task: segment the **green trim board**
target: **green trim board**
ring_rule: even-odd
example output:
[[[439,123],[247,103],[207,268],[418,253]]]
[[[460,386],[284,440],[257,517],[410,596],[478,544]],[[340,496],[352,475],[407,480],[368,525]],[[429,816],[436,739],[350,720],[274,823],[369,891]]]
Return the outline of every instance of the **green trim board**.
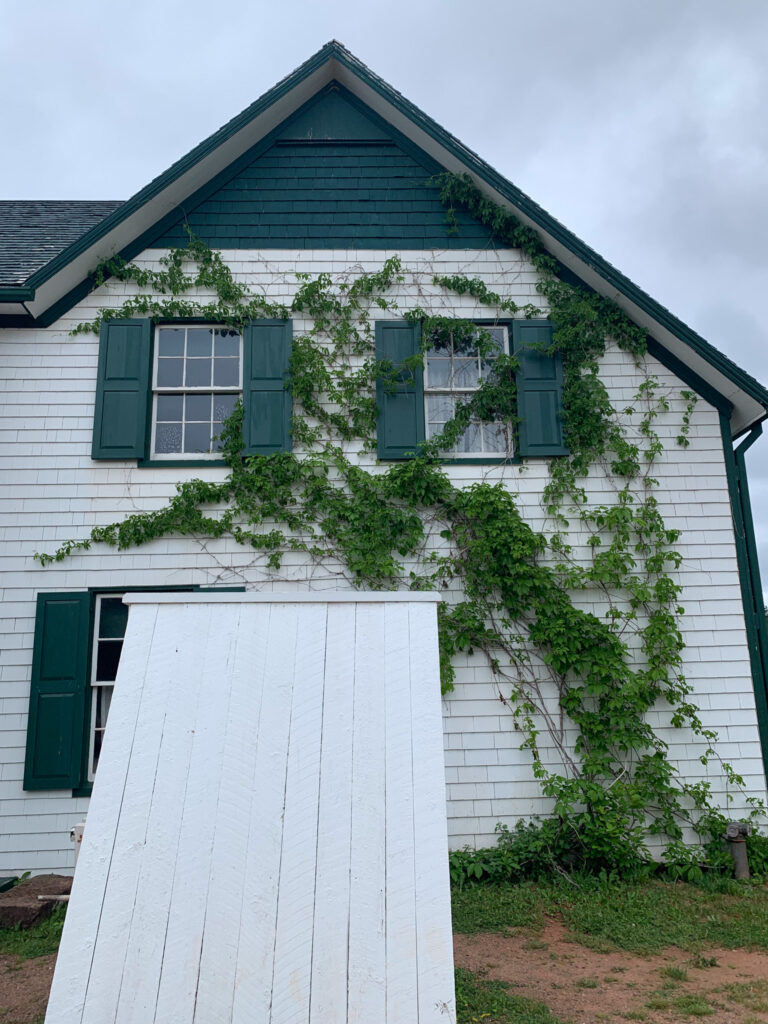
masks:
[[[0,302],[21,302],[34,299],[36,293],[34,288],[26,286],[0,286]]]
[[[762,589],[744,456],[746,451],[763,431],[759,424],[737,449],[733,450],[729,422],[726,414],[721,411],[719,418],[732,515],[737,559],[759,734],[765,775],[768,780],[768,630],[766,626]]]
[[[677,376],[680,380],[721,413],[725,413],[730,418],[734,408],[733,403],[713,388],[689,367],[652,338],[647,336],[647,352]]]
[[[175,225],[147,243],[147,248],[181,247],[187,243],[187,228],[213,248],[440,248],[484,248],[493,242],[492,233],[463,211],[457,211],[458,233],[449,235],[438,189],[427,180],[445,169],[335,81],[331,83],[186,201]]]

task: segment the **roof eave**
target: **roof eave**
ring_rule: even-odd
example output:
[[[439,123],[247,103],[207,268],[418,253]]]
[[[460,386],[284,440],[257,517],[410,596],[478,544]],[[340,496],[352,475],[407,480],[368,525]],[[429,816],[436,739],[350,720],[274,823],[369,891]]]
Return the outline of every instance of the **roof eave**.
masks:
[[[337,42],[333,41],[203,142],[29,278],[23,290],[32,292],[24,298],[29,312],[38,319],[62,303],[62,297],[74,293],[99,262],[128,249],[135,240],[183,203],[185,198],[267,134],[334,77],[451,172],[467,172],[491,198],[513,210],[522,222],[538,230],[547,249],[588,285],[616,302],[660,343],[733,404],[732,431],[737,436],[768,415],[768,390],[645,293],[473,152],[376,75]]]

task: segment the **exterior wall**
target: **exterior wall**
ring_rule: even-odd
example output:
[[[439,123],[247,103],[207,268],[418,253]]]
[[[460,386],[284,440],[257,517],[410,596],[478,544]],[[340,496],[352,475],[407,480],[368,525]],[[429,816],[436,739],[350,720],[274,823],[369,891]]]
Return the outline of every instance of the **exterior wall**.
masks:
[[[247,585],[275,591],[291,588],[337,589],[350,586],[330,567],[310,572],[296,557],[275,578],[253,561],[253,553],[229,541],[198,543],[193,539],[163,540],[123,553],[97,548],[43,570],[31,556],[135,511],[162,507],[179,479],[195,475],[220,480],[223,468],[137,468],[133,462],[92,462],[90,453],[98,342],[93,334],[70,337],[68,331],[106,305],[118,305],[129,286],[116,283],[91,295],[54,326],[40,331],[5,330],[0,337],[0,356],[7,392],[0,407],[3,481],[0,509],[2,527],[0,614],[0,820],[0,872],[69,870],[74,860],[67,830],[87,811],[88,800],[54,792],[24,792],[22,781],[36,593],[43,591],[132,586],[203,585]],[[689,448],[676,446],[682,407],[680,380],[650,358],[650,368],[667,391],[674,413],[656,422],[667,449],[654,468],[660,509],[668,525],[682,530],[685,670],[705,725],[719,730],[721,757],[736,764],[751,795],[764,796],[765,785],[756,721],[728,493],[717,412],[701,399],[693,415]],[[464,657],[458,664],[455,691],[443,701],[450,845],[493,843],[494,824],[548,811],[496,688],[480,657]],[[533,270],[515,251],[409,251],[401,253],[406,280],[392,294],[403,310],[417,305],[464,317],[487,317],[487,309],[441,291],[431,284],[434,273],[483,277],[488,286],[523,303],[540,303]],[[297,272],[377,270],[388,252],[357,251],[223,252],[226,261],[240,277],[275,301],[290,301]],[[483,479],[505,481],[534,529],[546,525],[539,498],[548,475],[546,459],[519,466],[449,465],[445,469],[457,485]],[[725,783],[716,760],[704,768],[698,760],[704,749],[684,730],[673,730],[662,707],[651,713],[682,773],[691,780],[707,778],[716,797],[725,795]],[[616,349],[604,358],[603,374],[617,409],[629,404],[643,378],[630,359]],[[591,501],[609,501],[613,483],[596,472],[589,480]],[[294,316],[294,335],[308,326]],[[737,814],[744,802],[737,792],[732,807]],[[556,765],[554,751],[539,750]],[[360,456],[371,467],[375,456]]]

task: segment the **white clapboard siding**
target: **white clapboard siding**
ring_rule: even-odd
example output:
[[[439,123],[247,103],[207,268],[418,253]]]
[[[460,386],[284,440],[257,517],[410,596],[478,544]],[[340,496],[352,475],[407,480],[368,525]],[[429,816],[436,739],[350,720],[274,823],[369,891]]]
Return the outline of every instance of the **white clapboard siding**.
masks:
[[[124,649],[46,1019],[47,1024],[408,1024],[455,1020],[435,595],[398,594],[133,595]]]

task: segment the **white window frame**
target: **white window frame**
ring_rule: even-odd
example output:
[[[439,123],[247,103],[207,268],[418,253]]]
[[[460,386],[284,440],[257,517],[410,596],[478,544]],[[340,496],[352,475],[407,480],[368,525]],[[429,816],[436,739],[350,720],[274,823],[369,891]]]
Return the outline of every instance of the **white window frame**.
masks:
[[[108,687],[111,691],[110,700],[114,692],[115,681],[102,681],[97,679],[99,643],[121,643],[121,652],[125,634],[120,638],[100,638],[101,607],[103,599],[122,599],[123,593],[104,592],[96,595],[93,608],[93,635],[91,653],[91,666],[89,683],[91,692],[89,726],[87,770],[86,778],[89,783],[94,782],[97,765],[94,764],[96,732],[101,731],[103,744],[103,735],[106,725],[106,718],[99,731],[96,727],[96,714],[98,702],[98,692]]]
[[[152,377],[152,401],[150,457],[153,461],[209,461],[221,459],[221,452],[216,450],[207,452],[158,452],[156,446],[158,400],[160,396],[179,396],[183,399],[188,395],[234,395],[240,398],[243,388],[243,331],[237,331],[239,338],[238,385],[217,386],[210,384],[195,386],[159,386],[157,382],[160,357],[159,353],[158,332],[164,329],[185,330],[185,339],[183,359],[186,368],[187,358],[188,330],[204,329],[210,331],[229,331],[234,329],[221,324],[195,323],[189,324],[167,323],[157,325],[153,356]],[[182,449],[184,441],[184,426],[187,421],[182,418]]]
[[[457,388],[451,379],[448,384],[442,383],[431,385],[429,381],[429,367],[430,349],[426,349],[424,360],[424,408],[426,439],[430,440],[430,436],[429,398],[443,396],[450,398],[456,402],[460,396],[465,396],[469,399],[479,390],[483,382],[481,364],[482,357],[477,353],[477,376],[472,385],[462,384]],[[498,428],[504,431],[505,444],[503,450],[486,450],[482,448],[469,451],[460,451],[455,448],[445,450],[441,455],[454,459],[486,460],[508,458],[513,454],[512,425],[499,423]],[[510,327],[503,323],[495,323],[491,324],[479,322],[476,325],[478,330],[503,331],[503,346],[500,354],[509,355],[510,347]],[[480,423],[479,438],[484,445],[484,425]],[[451,350],[451,364],[455,355]]]

